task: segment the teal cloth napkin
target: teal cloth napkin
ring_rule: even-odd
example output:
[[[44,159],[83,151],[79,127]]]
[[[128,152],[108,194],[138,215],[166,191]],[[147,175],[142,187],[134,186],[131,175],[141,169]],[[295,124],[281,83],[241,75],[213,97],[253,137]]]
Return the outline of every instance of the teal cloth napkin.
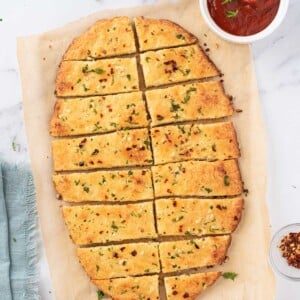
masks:
[[[14,165],[0,161],[0,300],[32,300],[39,299],[38,288],[38,277],[36,265],[37,261],[36,233],[37,219],[35,196],[35,192],[32,175],[29,166],[25,164]]]

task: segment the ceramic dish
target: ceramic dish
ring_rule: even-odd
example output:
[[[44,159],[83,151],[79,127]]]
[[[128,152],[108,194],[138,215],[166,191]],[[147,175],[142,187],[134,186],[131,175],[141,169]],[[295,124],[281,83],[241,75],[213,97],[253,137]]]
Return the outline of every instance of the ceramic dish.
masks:
[[[217,25],[211,16],[208,7],[207,0],[199,0],[200,10],[205,21],[211,30],[224,39],[233,42],[243,44],[251,43],[262,39],[270,35],[273,31],[279,27],[285,16],[289,5],[289,0],[281,0],[280,3],[277,14],[273,21],[263,30],[258,33],[252,35],[246,36],[239,36],[231,34],[225,31]]]
[[[300,232],[300,223],[294,223],[296,224],[291,224],[284,227],[277,231],[273,237],[270,247],[270,261],[273,268],[274,269],[281,275],[286,278],[297,281],[300,281],[300,269],[293,267],[288,265],[286,259],[283,257],[279,248],[280,243],[283,237],[287,235],[288,233],[293,232]]]

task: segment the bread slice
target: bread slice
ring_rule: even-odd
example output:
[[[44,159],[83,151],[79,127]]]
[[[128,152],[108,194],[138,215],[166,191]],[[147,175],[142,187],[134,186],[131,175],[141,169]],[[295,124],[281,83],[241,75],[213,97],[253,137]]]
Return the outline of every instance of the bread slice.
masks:
[[[149,238],[153,238],[157,236],[155,230],[154,221],[153,206],[151,202],[146,203],[119,205],[94,205],[72,206],[64,206],[62,210],[64,219],[70,236],[75,244],[80,245],[88,245],[98,243],[105,243],[113,241],[122,241],[132,239]]]
[[[89,60],[93,59],[132,53],[136,52],[134,36],[130,19],[127,17],[115,17],[115,18],[99,20],[80,36],[74,39],[64,55],[63,60]]]
[[[53,176],[53,180],[57,193],[61,196],[64,201],[71,202],[96,201],[107,202],[114,202],[135,201],[153,199],[153,190],[151,176],[151,171],[146,169],[134,170],[129,169],[125,171],[103,171],[83,173],[57,174]]]
[[[221,274],[221,272],[209,272],[207,273],[198,273],[187,275],[181,275],[169,277],[165,277],[164,280],[167,297],[167,300],[179,300],[186,299],[193,300],[197,298],[204,290],[214,284]]]
[[[158,234],[162,236],[196,235],[198,236],[203,235],[229,234],[234,232],[240,221],[244,202],[242,198],[238,197],[239,198],[223,199],[198,199],[192,198],[184,199],[180,198],[166,199],[158,199],[155,201],[157,221]]]
[[[197,83],[178,85],[166,88],[150,90],[145,93],[149,110],[151,117],[151,122],[152,126],[177,122],[220,118],[233,115],[234,110],[229,98],[225,94],[222,84],[218,81],[213,81],[209,82]]]
[[[51,121],[50,134],[54,136],[68,136],[98,133],[106,133],[126,128],[147,127],[149,123],[144,103],[141,92],[134,92],[125,94],[93,97],[69,99],[57,99]]]
[[[139,44],[139,50],[142,51],[169,47],[183,45],[191,44],[197,41],[197,38],[188,32],[177,24],[168,20],[158,19],[150,19],[142,17],[135,17],[134,20],[136,30]]]
[[[177,241],[163,242],[159,244],[159,249],[160,259],[162,267],[162,272],[165,273],[179,271],[187,269],[211,266],[223,263],[225,259],[227,251],[231,241],[231,236],[227,235],[228,236],[223,236],[205,237],[198,239],[187,240]]]
[[[191,45],[175,48],[166,49],[155,51],[150,51],[143,53],[140,55],[146,87],[158,86],[171,83],[182,82],[194,79],[209,78],[220,74],[216,67],[214,65],[203,52],[199,45]]]
[[[243,191],[243,187],[239,170],[238,165],[236,160],[227,160],[225,161],[208,162],[202,161],[190,161],[161,165],[152,167],[153,181],[154,183],[155,197],[174,196],[231,196],[240,195]]]
[[[55,171],[82,170],[100,168],[107,168],[123,166],[140,166],[153,164],[152,155],[150,149],[150,143],[147,129],[135,129],[131,130],[125,130],[103,135],[92,136],[70,139],[64,139],[54,140],[52,143],[52,148]]]
[[[131,243],[127,244],[86,248],[77,248],[77,254],[80,262],[88,275],[92,279],[108,279],[129,276],[159,273],[160,269],[158,250],[158,243]]]
[[[56,79],[56,95],[60,97],[77,96],[90,96],[111,94],[134,91],[138,90],[139,83],[138,79],[136,59],[134,58],[113,58],[111,59],[106,59],[94,61],[65,61],[61,62]]]
[[[240,155],[238,144],[234,127],[231,122],[221,122],[223,123],[206,124],[172,125],[161,127],[152,128],[151,133],[152,144],[154,160],[155,164],[159,164],[193,159],[210,160],[222,160],[232,158],[238,158]]]
[[[158,275],[154,275],[150,276],[131,277],[111,279],[107,280],[91,280],[101,291],[115,300],[136,300],[145,299],[154,300],[159,299],[159,292],[158,288],[159,284],[159,280]]]

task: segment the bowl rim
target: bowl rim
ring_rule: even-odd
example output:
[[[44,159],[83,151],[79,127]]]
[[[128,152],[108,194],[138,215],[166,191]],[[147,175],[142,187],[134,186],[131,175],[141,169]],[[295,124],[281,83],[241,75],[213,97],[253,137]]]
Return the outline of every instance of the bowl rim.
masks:
[[[261,31],[255,34],[247,36],[240,36],[231,34],[225,31],[217,25],[211,16],[208,9],[207,0],[199,0],[200,10],[205,21],[211,30],[218,35],[224,39],[228,41],[242,44],[246,44],[254,42],[262,39],[271,34],[282,22],[287,12],[289,4],[289,0],[280,0],[278,11],[275,17],[271,23],[267,27]]]
[[[269,256],[269,260],[271,265],[276,272],[283,277],[292,281],[300,281],[300,275],[296,277],[290,276],[281,271],[278,267],[274,260],[272,255],[272,251],[274,251],[273,246],[272,248],[274,241],[278,238],[279,234],[287,229],[291,228],[294,226],[299,227],[300,230],[300,223],[292,223],[282,227],[274,233],[270,243]],[[278,247],[278,245],[275,246]]]

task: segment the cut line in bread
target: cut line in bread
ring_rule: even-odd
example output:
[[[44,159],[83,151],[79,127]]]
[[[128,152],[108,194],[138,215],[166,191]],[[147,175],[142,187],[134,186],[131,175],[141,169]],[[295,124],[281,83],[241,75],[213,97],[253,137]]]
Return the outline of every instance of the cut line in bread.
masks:
[[[99,168],[108,168],[122,166],[137,166],[150,165],[153,163],[152,156],[150,149],[150,143],[147,129],[135,129],[131,130],[125,130],[107,134],[83,137],[71,139],[64,139],[54,140],[52,143],[52,148],[55,171],[80,170],[85,170]]]
[[[231,241],[231,236],[226,235],[224,236],[220,236],[206,237],[182,241],[161,242],[159,245],[159,252],[162,268],[162,272],[165,273],[181,271],[187,269],[204,267],[217,265],[223,263],[225,259],[227,251]]]
[[[80,245],[87,245],[99,243],[105,243],[113,241],[121,241],[128,240],[133,238],[137,239],[146,238],[155,238],[157,235],[155,231],[153,207],[152,203],[148,202],[146,203],[119,205],[93,205],[71,206],[64,206],[62,210],[65,223],[67,227],[70,236],[75,244]]]
[[[137,91],[139,84],[136,59],[134,58],[112,58],[110,59],[106,59],[94,61],[62,61],[59,67],[55,83],[56,91],[56,95],[60,97],[68,97],[73,96],[77,97],[84,96],[91,96],[111,94],[121,93],[133,91]]]
[[[197,41],[197,38],[188,32],[177,24],[168,20],[158,19],[150,19],[142,17],[135,17],[134,20],[139,46],[139,50],[142,51],[157,49],[165,48],[175,46],[191,44]]]
[[[232,104],[228,96],[226,96],[222,85],[219,81],[213,81],[211,82],[196,83],[177,85],[167,88],[150,90],[145,92],[147,103],[151,117],[151,125],[155,126],[163,124],[173,123],[206,119],[213,119],[231,116],[234,112]]]
[[[201,294],[209,287],[215,283],[217,279],[221,276],[221,272],[209,272],[207,273],[197,273],[189,275],[181,275],[169,277],[164,277],[164,282],[167,296],[167,300],[180,300],[184,299],[193,300],[197,298]]]
[[[240,198],[224,199],[198,199],[194,198],[184,199],[180,198],[166,199],[159,199],[155,200],[157,226],[159,236],[180,236],[184,235],[188,236],[193,235],[197,236],[206,235],[229,234],[234,232],[240,221],[243,207],[243,199],[239,197]]]
[[[240,154],[235,131],[232,122],[220,122],[222,123],[206,124],[171,125],[160,127],[152,128],[151,131],[152,146],[155,165],[165,163],[195,159],[208,160],[223,160],[233,158],[238,158]]]
[[[57,99],[56,102],[50,126],[50,134],[54,136],[70,136],[87,134],[104,133],[111,132],[122,129],[127,129],[139,127],[147,127],[149,123],[147,116],[145,105],[141,92],[134,92],[125,94],[90,97],[84,98],[62,99]]]
[[[100,20],[95,23],[86,31],[81,35],[73,40],[64,55],[63,60],[89,60],[132,53],[136,52],[134,36],[131,21],[128,17],[117,17],[113,18]]]
[[[81,264],[90,278],[91,279],[108,279],[128,276],[152,274],[155,273],[159,273],[160,269],[158,250],[158,243],[129,243],[131,244],[126,244],[111,246],[103,246],[87,248],[77,248],[77,255]]]
[[[147,52],[140,54],[140,59],[143,71],[146,87],[160,86],[172,83],[181,82],[197,79],[208,78],[216,76],[220,74],[215,66],[208,58],[198,44],[180,47]]]
[[[220,196],[231,196],[240,195],[243,191],[243,187],[237,162],[236,160],[228,160],[224,161],[209,162],[201,161],[188,161],[155,166],[151,168],[153,176],[153,180],[155,193],[155,197],[188,196],[201,196],[205,197]]]
[[[61,196],[64,201],[71,202],[97,201],[102,202],[118,202],[137,201],[153,199],[153,189],[151,175],[151,171],[147,169],[134,170],[130,169],[129,170],[109,171],[101,171],[85,173],[81,173],[59,174],[53,175],[53,180],[57,193]]]
[[[93,283],[105,294],[116,300],[142,300],[140,299],[159,300],[159,288],[158,290],[159,283],[159,279],[158,275],[153,275],[151,276],[131,277],[111,279],[107,280],[92,280]]]

